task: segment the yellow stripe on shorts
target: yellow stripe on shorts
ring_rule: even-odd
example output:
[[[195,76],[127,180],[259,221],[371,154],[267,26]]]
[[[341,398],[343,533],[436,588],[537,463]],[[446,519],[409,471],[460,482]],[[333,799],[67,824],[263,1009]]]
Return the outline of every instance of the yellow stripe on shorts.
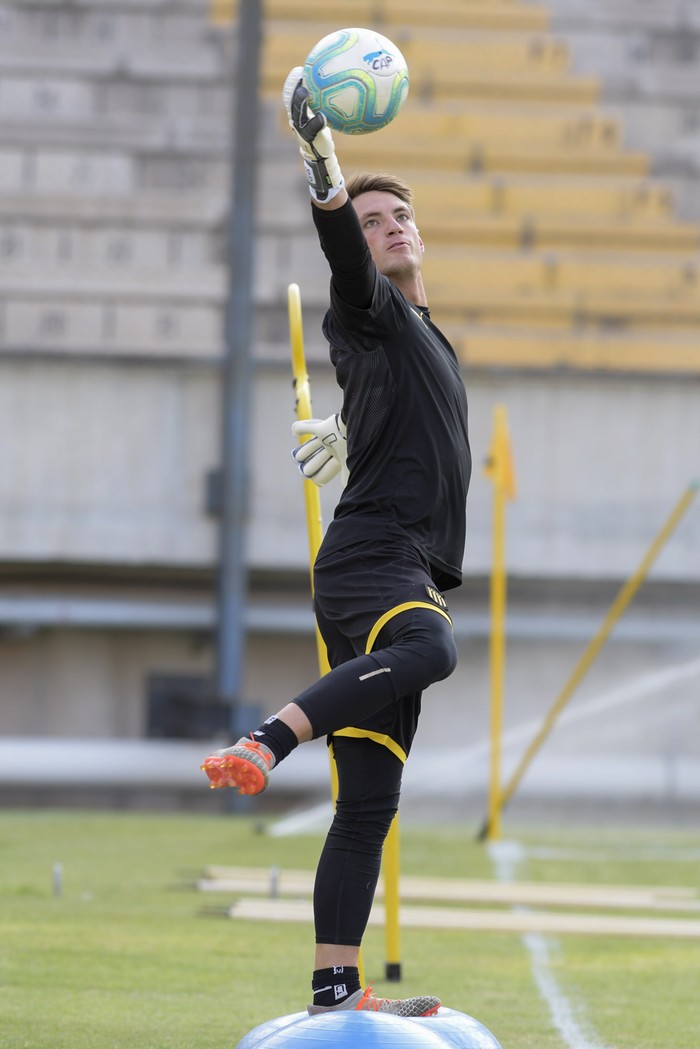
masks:
[[[386,734],[377,733],[370,730],[350,727],[333,732],[333,737],[366,738],[370,740],[386,747],[404,764],[407,759],[407,753],[391,737]]]
[[[435,612],[441,615],[452,625],[452,620],[448,613],[441,608],[427,602],[414,601],[401,604],[390,609],[379,618],[369,633],[365,650],[365,654],[370,654],[378,636],[383,628],[391,619],[405,611],[416,608],[424,608]],[[333,732],[333,736],[340,736],[356,738],[366,738],[386,747],[404,764],[407,759],[407,754],[397,742],[387,735],[360,728],[350,727]]]
[[[375,641],[383,628],[391,619],[405,611],[416,608],[424,608],[435,612],[441,615],[452,625],[452,620],[448,613],[443,609],[431,603],[415,601],[413,602],[407,602],[394,607],[385,613],[377,620],[369,634],[365,650],[365,654],[370,654],[374,646]]]

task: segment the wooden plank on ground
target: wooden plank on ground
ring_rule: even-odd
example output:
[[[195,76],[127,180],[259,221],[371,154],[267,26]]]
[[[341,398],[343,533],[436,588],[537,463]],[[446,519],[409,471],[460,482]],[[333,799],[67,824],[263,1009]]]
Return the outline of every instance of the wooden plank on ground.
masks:
[[[633,886],[521,882],[505,883],[487,880],[454,879],[402,876],[400,883],[401,899],[443,902],[516,905],[561,906],[688,911],[700,911],[700,896],[694,887]],[[209,867],[197,886],[200,891],[263,894],[270,897],[312,895],[314,872],[281,869]],[[383,886],[380,880],[375,898],[382,898]]]
[[[692,939],[700,939],[700,921],[696,920],[547,912],[527,910],[507,910],[465,909],[405,906],[401,910],[401,928],[457,929],[467,931],[491,931],[519,933],[569,934],[607,936],[635,936]],[[311,901],[269,899],[265,900],[243,897],[227,911],[229,917],[234,919],[279,922],[312,923],[313,917]],[[374,906],[369,924],[383,926],[385,920],[384,907]]]

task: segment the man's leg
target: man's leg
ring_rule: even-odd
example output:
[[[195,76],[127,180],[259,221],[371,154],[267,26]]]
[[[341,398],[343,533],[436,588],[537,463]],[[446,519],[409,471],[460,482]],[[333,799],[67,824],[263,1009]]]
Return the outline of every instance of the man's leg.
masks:
[[[333,670],[293,700],[246,738],[206,760],[203,766],[214,786],[236,786],[241,793],[258,794],[267,787],[270,770],[300,743],[360,723],[449,675],[456,665],[456,649],[444,601],[435,602],[435,589],[425,563],[414,548],[393,544],[386,548],[365,542],[335,557],[317,562],[315,569],[315,602],[317,618]],[[377,638],[372,640],[371,633],[388,616]]]
[[[381,642],[385,647],[375,648],[371,654],[354,655],[338,665],[257,729],[250,740],[243,739],[233,746],[219,752],[203,766],[215,786],[237,786],[241,793],[258,794],[267,787],[270,769],[286,757],[299,743],[324,736],[347,726],[360,724],[380,711],[402,701],[403,696],[422,691],[431,684],[448,676],[456,665],[456,649],[449,619],[430,608],[418,607],[402,612],[389,622],[382,632]],[[325,638],[327,633],[326,624],[322,628]],[[221,781],[214,779],[221,772]]]
[[[432,684],[449,676],[456,666],[457,653],[450,619],[429,608],[417,607],[399,613],[387,623],[380,635],[379,643],[370,654],[363,654],[343,663],[298,696],[293,702],[306,716],[312,727],[314,739],[352,725],[357,726],[383,709],[402,701],[403,697],[423,691]]]
[[[369,739],[338,737],[333,742],[338,778],[338,795],[335,813],[318,865],[314,893],[315,933],[319,959],[331,965],[343,963],[330,956],[335,944],[359,949],[370,913],[381,866],[382,848],[399,803],[403,764],[388,748]]]
[[[403,763],[386,747],[366,738],[336,737],[333,742],[338,773],[339,789],[335,815],[318,864],[314,890],[314,914],[316,938],[315,968],[312,980],[314,996],[309,1013],[348,1009],[362,1009],[387,1012],[407,1016],[429,1015],[437,1011],[441,1002],[433,996],[422,996],[400,1000],[378,998],[360,987],[358,965],[359,949],[369,917],[380,871],[383,845],[399,804]]]
[[[234,746],[218,751],[204,762],[203,767],[215,787],[237,787],[241,794],[258,794],[267,788],[270,770],[300,744],[315,738],[312,724],[303,710],[293,700],[267,720],[247,738],[240,739]],[[326,647],[329,664],[334,668],[357,656],[358,650],[335,622],[326,619],[317,607],[317,621]],[[328,682],[332,675],[328,674],[320,680]]]

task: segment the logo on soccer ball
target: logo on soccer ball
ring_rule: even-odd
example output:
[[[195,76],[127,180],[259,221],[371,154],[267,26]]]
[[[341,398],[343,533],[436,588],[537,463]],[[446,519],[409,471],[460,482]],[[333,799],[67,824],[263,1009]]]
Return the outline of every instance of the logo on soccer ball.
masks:
[[[303,82],[309,93],[309,105],[312,110],[323,112],[331,129],[347,134],[365,134],[383,128],[396,117],[408,94],[409,78],[407,63],[399,50],[389,39],[374,31],[360,28],[348,28],[331,33],[318,42],[308,55],[303,70]]]
[[[394,61],[393,56],[384,50],[380,50],[364,56],[363,61],[371,67],[376,72],[385,72],[389,70]]]

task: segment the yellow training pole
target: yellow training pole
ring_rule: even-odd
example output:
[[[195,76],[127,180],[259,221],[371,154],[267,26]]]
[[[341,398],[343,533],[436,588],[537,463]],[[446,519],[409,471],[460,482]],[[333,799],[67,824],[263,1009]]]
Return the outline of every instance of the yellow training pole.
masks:
[[[385,843],[383,857],[383,870],[385,905],[385,975],[388,981],[401,981],[400,926],[400,841],[399,816],[398,811],[393,820]]]
[[[305,359],[300,290],[297,284],[293,283],[288,286],[288,307],[291,353],[297,416],[299,420],[313,418],[309,378]],[[320,494],[317,486],[310,480],[303,480],[309,550],[310,576],[311,591],[313,596],[313,566],[322,540],[323,532]],[[316,623],[316,639],[319,669],[322,676],[330,670],[326,648]],[[338,792],[338,780],[335,762],[331,755],[330,766],[332,800],[335,806]],[[362,953],[360,953],[358,964],[361,982],[364,986]]]
[[[288,306],[291,350],[297,418],[301,420],[313,418],[309,378],[305,359],[300,292],[298,284],[290,284],[288,288]],[[313,566],[322,541],[323,533],[320,493],[317,486],[311,480],[304,480],[304,493],[309,551],[310,577],[311,590],[313,595]],[[319,668],[322,676],[330,670],[324,643],[317,626],[316,635]]]
[[[501,793],[500,793],[505,651],[505,626],[507,579],[505,558],[506,501],[515,497],[515,484],[506,409],[502,404],[494,408],[494,425],[490,450],[484,472],[491,478],[494,488],[491,590],[490,602],[491,620],[490,661],[490,720],[491,754],[487,837],[494,839],[500,838]]]
[[[501,742],[502,738],[505,643],[506,576],[505,571],[505,494],[498,485],[494,490],[493,504],[492,566],[490,600],[491,630],[490,643],[490,725],[491,755],[489,789],[489,838],[500,839]]]
[[[696,481],[690,484],[679,500],[634,573],[622,587],[595,635],[587,647],[559,696],[546,717],[541,728],[527,749],[501,796],[501,807],[505,806],[515,791],[535,754],[549,734],[558,716],[583,678],[608,638],[614,626],[645,579],[653,562],[675,529],[697,494],[700,482]]]

